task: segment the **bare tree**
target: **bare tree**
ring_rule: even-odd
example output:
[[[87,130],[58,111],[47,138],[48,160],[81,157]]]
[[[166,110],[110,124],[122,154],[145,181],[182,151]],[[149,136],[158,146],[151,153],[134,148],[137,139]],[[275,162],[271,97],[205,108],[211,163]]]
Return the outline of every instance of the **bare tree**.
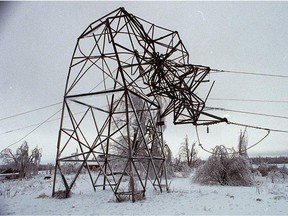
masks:
[[[242,130],[240,132],[238,145],[239,155],[243,156],[248,157],[247,150],[248,141],[248,137],[246,129],[246,127],[243,133]]]
[[[192,143],[191,148],[189,142],[187,135],[186,136],[184,139],[184,140],[183,144],[182,142],[179,150],[179,156],[181,161],[186,162],[189,167],[191,168],[195,167],[196,163],[198,159],[197,158],[197,151],[195,145],[196,147],[196,142]]]
[[[10,149],[8,148],[5,149],[0,152],[0,157],[3,161],[8,167],[13,169],[19,171],[19,174],[20,178],[28,177],[26,178],[28,178],[38,173],[38,169],[40,164],[42,154],[40,148],[36,147],[32,150],[30,156],[29,153],[29,148],[28,144],[25,140],[22,145],[17,149],[15,153]]]
[[[28,173],[30,172],[31,174],[31,171],[33,175],[37,175],[38,174],[39,166],[41,161],[42,153],[42,149],[40,149],[37,147],[36,147],[32,150],[31,154],[29,158],[29,163],[28,161],[29,166]]]

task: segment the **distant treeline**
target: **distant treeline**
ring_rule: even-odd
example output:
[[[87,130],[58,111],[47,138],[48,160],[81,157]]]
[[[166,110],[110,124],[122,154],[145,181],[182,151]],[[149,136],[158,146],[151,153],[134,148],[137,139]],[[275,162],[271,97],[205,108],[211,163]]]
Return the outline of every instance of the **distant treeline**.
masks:
[[[40,164],[38,170],[38,171],[53,170],[54,168],[53,164],[49,163],[47,164]],[[12,168],[8,165],[0,165],[0,173],[1,173],[10,168]],[[16,171],[18,170],[13,170]]]
[[[264,163],[269,164],[288,164],[288,156],[270,157],[263,157],[259,156],[257,157],[249,157],[251,163],[254,164],[259,165]],[[54,165],[51,163],[47,163],[49,164],[40,164],[39,167],[39,171],[49,170],[51,173],[54,168]],[[1,165],[0,163],[0,173],[10,168],[9,167],[8,165]],[[204,163],[204,161],[199,159],[199,163]]]
[[[288,157],[286,156],[281,156],[277,157],[255,157],[249,158],[250,160],[253,164],[257,164],[257,165],[265,163],[268,164],[288,164]]]

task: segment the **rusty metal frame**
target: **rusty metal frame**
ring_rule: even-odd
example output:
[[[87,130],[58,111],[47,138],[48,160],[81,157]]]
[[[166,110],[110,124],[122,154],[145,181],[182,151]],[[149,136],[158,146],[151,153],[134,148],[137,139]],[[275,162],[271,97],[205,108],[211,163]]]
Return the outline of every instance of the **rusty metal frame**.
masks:
[[[118,201],[128,197],[133,201],[145,196],[147,183],[151,182],[154,188],[162,192],[163,187],[168,190],[162,126],[163,128],[164,117],[173,112],[174,124],[206,124],[212,121],[224,121],[223,119],[205,112],[204,113],[205,103],[195,92],[201,83],[207,81],[206,77],[210,70],[208,67],[189,64],[189,55],[177,32],[166,29],[155,25],[129,13],[124,8],[120,8],[90,24],[78,39],[71,61],[66,83],[58,141],[54,180],[53,185],[53,197],[63,186],[67,197],[73,188],[77,179],[81,173],[85,172],[89,175],[93,190],[101,186],[104,190],[108,186],[113,192]],[[67,174],[67,167],[71,163],[74,170],[72,174]],[[95,172],[89,168],[91,164],[99,166],[99,171]],[[70,154],[75,148],[80,149],[79,153]],[[165,98],[166,104],[161,103],[161,98]]]

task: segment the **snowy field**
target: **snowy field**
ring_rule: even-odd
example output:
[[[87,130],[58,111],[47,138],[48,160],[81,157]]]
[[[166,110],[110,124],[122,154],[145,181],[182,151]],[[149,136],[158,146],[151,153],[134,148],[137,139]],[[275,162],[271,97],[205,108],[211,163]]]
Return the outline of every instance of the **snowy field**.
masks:
[[[262,182],[258,189],[261,194],[257,193],[257,187],[206,186],[197,184],[191,182],[191,178],[176,177],[171,179],[171,193],[166,192],[160,193],[149,187],[146,193],[146,199],[133,203],[130,201],[120,203],[116,202],[113,194],[110,189],[104,191],[100,190],[94,192],[88,178],[84,175],[79,177],[77,181],[71,197],[66,199],[57,199],[51,198],[51,194],[53,181],[52,178],[48,180],[44,180],[44,175],[40,175],[28,180],[22,180],[4,181],[0,182],[0,214],[25,215],[85,215],[89,214],[123,215],[193,215],[236,215],[288,215],[288,182],[282,180],[275,183],[271,183],[271,179],[259,178]]]

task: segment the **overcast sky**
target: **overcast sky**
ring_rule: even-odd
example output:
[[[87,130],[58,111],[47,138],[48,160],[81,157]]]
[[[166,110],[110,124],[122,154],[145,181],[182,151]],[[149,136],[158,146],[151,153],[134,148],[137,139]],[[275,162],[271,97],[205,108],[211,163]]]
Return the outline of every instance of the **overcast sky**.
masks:
[[[43,122],[61,108],[61,104],[24,115],[3,120],[3,118],[16,114],[62,101],[68,68],[77,39],[89,24],[106,14],[119,7],[124,7],[129,12],[155,24],[173,30],[177,30],[190,55],[190,63],[204,65],[214,69],[283,75],[288,76],[288,2],[168,2],[120,2],[18,2],[0,3],[0,83],[1,89],[0,94],[0,151],[29,133],[35,126],[20,130],[16,129]],[[216,81],[208,102],[207,106],[284,116],[288,116],[288,94],[287,90],[288,78],[258,76],[229,73],[210,74],[211,81]],[[55,157],[58,133],[60,121],[56,120],[45,124],[25,138],[32,147],[37,146],[43,148],[43,162],[54,161]],[[240,130],[245,128],[224,124],[220,124],[209,127],[210,133],[206,134],[206,128],[199,128],[201,141],[205,147],[209,149],[222,144],[228,147],[236,147]],[[288,131],[288,118],[276,118],[220,111],[218,115],[227,117],[232,121],[252,125]],[[275,154],[288,155],[288,133],[280,133],[272,132],[265,140],[248,152],[251,155],[270,155]],[[174,126],[168,117],[168,127],[164,135],[175,156],[186,134],[191,142],[196,141],[195,130],[191,125],[179,126]],[[266,132],[254,129],[248,129],[248,144],[252,145],[265,136]],[[248,102],[213,100],[231,98],[235,99],[281,101],[283,102]],[[205,157],[208,155],[198,148],[200,156]],[[19,147],[22,142],[11,146],[12,149]],[[52,118],[56,119],[60,117],[59,113]]]

